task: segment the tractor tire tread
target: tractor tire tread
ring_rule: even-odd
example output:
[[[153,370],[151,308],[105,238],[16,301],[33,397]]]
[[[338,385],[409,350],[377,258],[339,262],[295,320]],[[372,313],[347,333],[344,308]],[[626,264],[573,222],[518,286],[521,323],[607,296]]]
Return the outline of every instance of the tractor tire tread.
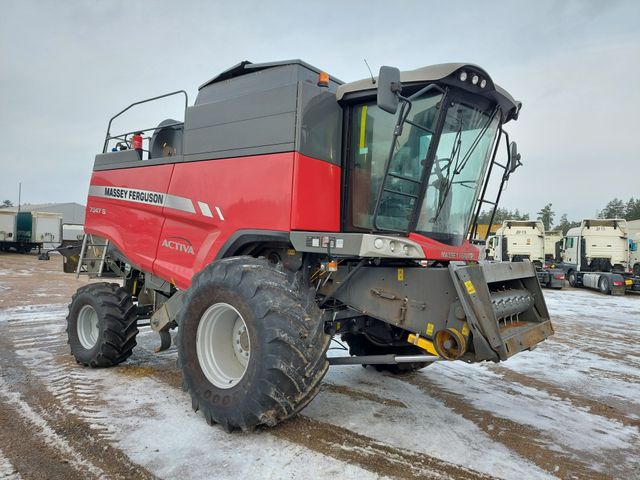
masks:
[[[80,364],[94,368],[114,366],[123,362],[130,357],[134,348],[137,344],[136,337],[138,333],[136,309],[128,292],[118,284],[102,282],[86,285],[78,289],[72,297],[67,318],[67,334],[72,354]],[[76,326],[77,317],[76,306],[79,298],[87,300],[85,296],[93,297],[97,307],[96,311],[102,316],[102,334],[99,338],[96,346],[88,351],[77,342],[72,339],[71,332]]]
[[[319,390],[319,385],[328,368],[326,354],[331,338],[325,333],[321,313],[314,300],[308,298],[314,291],[301,291],[295,283],[291,283],[285,272],[265,259],[244,256],[227,258],[212,263],[194,277],[191,288],[186,292],[183,309],[180,314],[177,344],[180,364],[186,389],[192,397],[192,404],[195,411],[201,410],[209,424],[218,423],[227,431],[237,429],[248,431],[261,424],[272,426],[294,415],[313,399]],[[188,306],[194,303],[202,291],[208,288],[218,288],[233,292],[239,296],[253,315],[255,323],[259,325],[262,337],[261,376],[253,379],[253,383],[248,387],[251,394],[240,400],[234,409],[220,408],[198,393],[202,386],[196,384],[197,377],[188,366],[194,364],[193,358],[188,359],[185,350],[185,322],[198,322],[200,318],[190,317]]]

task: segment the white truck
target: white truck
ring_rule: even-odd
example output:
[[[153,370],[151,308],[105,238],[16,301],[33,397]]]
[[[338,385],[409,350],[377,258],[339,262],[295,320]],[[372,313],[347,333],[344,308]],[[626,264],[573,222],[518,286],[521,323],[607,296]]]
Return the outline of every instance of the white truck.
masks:
[[[535,266],[538,278],[542,286],[559,289],[563,288],[565,278],[563,270],[545,265],[545,230],[542,221],[516,220],[505,220],[503,224],[487,242],[486,259],[500,262],[514,262],[529,261]]]
[[[561,243],[563,239],[563,234],[561,230],[553,230],[551,231],[546,231],[544,235],[544,254],[546,262],[555,262],[559,260],[559,251],[561,247]]]
[[[640,278],[631,273],[629,267],[629,244],[627,224],[624,219],[584,219],[579,227],[570,229],[564,238],[561,252],[562,260],[561,265],[572,288],[582,286],[588,288],[597,289],[606,294],[623,295],[629,291],[640,291]]]
[[[640,233],[635,233],[632,237],[629,242],[629,261],[628,266],[630,271],[636,276],[640,277]]]

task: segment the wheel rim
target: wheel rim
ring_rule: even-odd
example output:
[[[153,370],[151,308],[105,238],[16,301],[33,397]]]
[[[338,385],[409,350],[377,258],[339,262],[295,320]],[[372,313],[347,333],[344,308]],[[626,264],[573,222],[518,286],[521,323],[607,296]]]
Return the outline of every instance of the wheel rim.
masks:
[[[197,330],[196,339],[196,348],[199,364],[204,374],[209,381],[218,388],[227,389],[237,385],[245,374],[250,357],[250,341],[246,324],[241,314],[232,306],[226,303],[217,303],[208,308],[201,317]]]
[[[87,350],[92,349],[97,343],[99,332],[99,324],[98,315],[95,309],[90,305],[83,306],[78,315],[77,328],[78,337],[81,344]]]

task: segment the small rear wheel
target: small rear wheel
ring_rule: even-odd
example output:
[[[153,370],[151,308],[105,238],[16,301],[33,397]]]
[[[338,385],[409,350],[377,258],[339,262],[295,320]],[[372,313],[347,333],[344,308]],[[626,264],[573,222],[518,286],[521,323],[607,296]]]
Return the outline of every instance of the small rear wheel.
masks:
[[[575,288],[577,285],[577,275],[575,271],[569,271],[568,276],[568,281],[570,286]]]
[[[610,289],[609,280],[607,277],[601,277],[598,284],[600,292],[604,294],[608,294],[610,293]]]
[[[82,287],[73,295],[67,318],[67,329],[68,341],[71,351],[77,362],[89,367],[109,367],[123,362],[131,355],[136,343],[136,337],[138,332],[136,308],[133,304],[131,297],[124,288],[112,283],[96,283]]]

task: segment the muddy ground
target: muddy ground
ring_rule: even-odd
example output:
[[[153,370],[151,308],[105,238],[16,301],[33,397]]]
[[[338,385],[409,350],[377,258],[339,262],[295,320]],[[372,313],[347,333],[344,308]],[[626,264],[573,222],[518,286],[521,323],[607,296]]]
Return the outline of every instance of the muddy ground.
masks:
[[[65,328],[66,305],[74,291],[88,280],[62,273],[60,256],[43,263],[34,256],[0,253],[0,479],[168,478],[465,478],[571,478],[587,479],[640,478],[640,297],[608,297],[595,292],[570,289],[545,292],[557,333],[537,349],[498,365],[436,364],[412,375],[397,377],[358,367],[333,367],[326,376],[321,393],[298,417],[277,427],[249,433],[225,434],[220,427],[208,427],[201,416],[191,411],[189,397],[181,390],[175,348],[155,355],[156,335],[142,327],[135,353],[126,364],[107,370],[90,370],[77,365],[67,351]]]

